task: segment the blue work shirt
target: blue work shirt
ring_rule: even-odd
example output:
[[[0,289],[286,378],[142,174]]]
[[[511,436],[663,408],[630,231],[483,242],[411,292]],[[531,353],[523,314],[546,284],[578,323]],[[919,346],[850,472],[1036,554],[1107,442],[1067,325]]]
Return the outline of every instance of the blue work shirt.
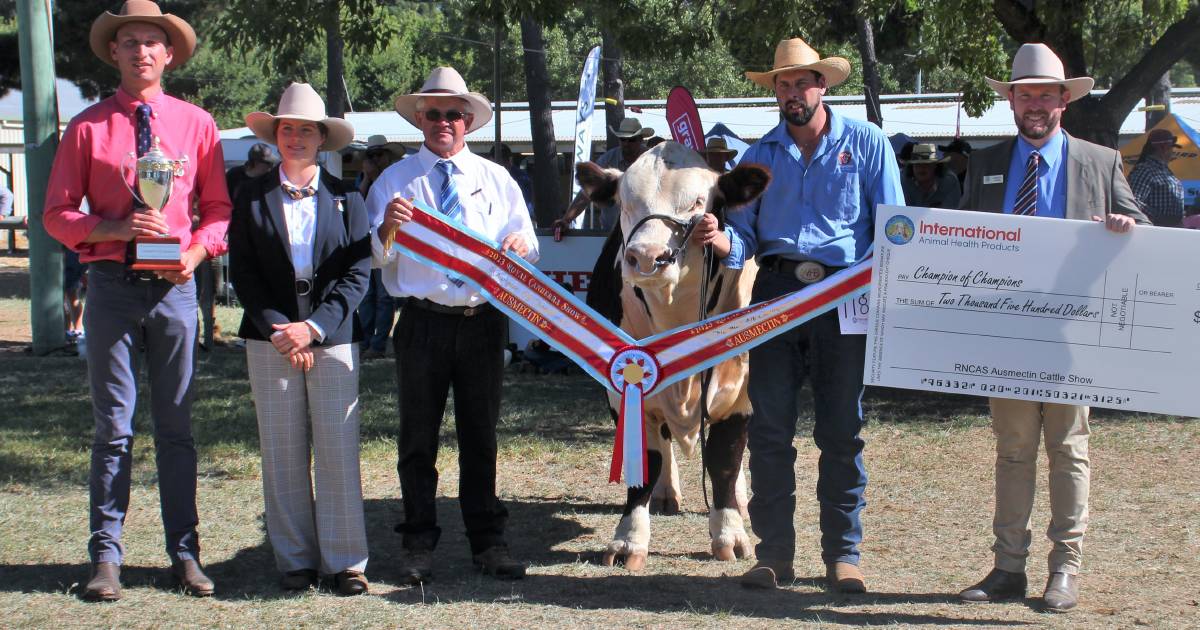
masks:
[[[1018,135],[1007,174],[1003,212],[1011,214],[1016,200],[1017,192],[1025,177],[1027,161],[1032,151],[1038,150],[1041,155],[1038,170],[1036,216],[1059,218],[1065,218],[1066,208],[1066,170],[1064,166],[1067,159],[1067,136],[1060,129],[1039,149],[1027,142],[1024,137]]]
[[[740,164],[760,163],[772,171],[772,179],[766,191],[754,202],[728,212],[726,233],[732,248],[723,263],[729,268],[738,270],[749,257],[775,255],[794,260],[813,260],[829,266],[844,267],[857,262],[869,249],[873,241],[875,209],[878,204],[904,205],[904,198],[896,158],[882,130],[871,123],[845,118],[824,107],[829,119],[829,132],[822,137],[810,163],[806,164],[800,149],[789,135],[785,120],[748,149]]]

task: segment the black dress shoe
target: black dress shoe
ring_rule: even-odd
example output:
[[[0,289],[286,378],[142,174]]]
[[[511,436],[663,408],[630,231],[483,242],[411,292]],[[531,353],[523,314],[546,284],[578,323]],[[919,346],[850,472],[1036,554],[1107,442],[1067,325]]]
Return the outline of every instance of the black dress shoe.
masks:
[[[399,583],[405,585],[414,585],[433,581],[432,560],[432,549],[417,548],[408,550],[399,569]]]
[[[215,589],[213,581],[206,576],[196,560],[188,559],[175,562],[172,567],[172,573],[177,583],[187,594],[199,597],[211,596]]]
[[[1079,586],[1079,580],[1077,575],[1060,572],[1054,572],[1049,575],[1043,597],[1047,611],[1064,612],[1074,608],[1078,604]]]
[[[307,590],[318,583],[318,574],[316,570],[310,569],[287,571],[281,579],[281,587],[285,590],[294,591]]]
[[[485,574],[501,579],[522,579],[526,572],[526,565],[512,558],[507,547],[502,545],[498,545],[489,548],[479,554],[473,555],[473,563]]]
[[[83,594],[84,599],[90,601],[118,601],[122,595],[119,578],[120,568],[116,563],[108,562],[100,562],[93,565],[91,576]]]
[[[1027,579],[1025,573],[1014,573],[994,568],[982,581],[959,593],[959,599],[968,602],[994,602],[1025,597],[1027,588]]]

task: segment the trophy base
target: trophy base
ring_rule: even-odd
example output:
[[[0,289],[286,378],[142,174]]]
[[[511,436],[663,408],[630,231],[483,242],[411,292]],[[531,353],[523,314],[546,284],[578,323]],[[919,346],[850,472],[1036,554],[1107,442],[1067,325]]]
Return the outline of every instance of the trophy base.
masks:
[[[181,247],[180,240],[176,237],[163,236],[165,237],[138,237],[135,241],[135,260],[130,268],[136,271],[179,271],[184,269],[181,259]]]

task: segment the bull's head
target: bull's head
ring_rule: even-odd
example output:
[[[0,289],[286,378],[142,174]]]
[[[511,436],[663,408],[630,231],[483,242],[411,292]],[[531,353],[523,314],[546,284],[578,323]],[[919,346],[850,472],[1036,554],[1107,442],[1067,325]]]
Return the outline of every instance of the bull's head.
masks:
[[[664,142],[646,152],[633,163],[625,173],[612,169],[605,170],[590,162],[578,165],[577,171],[580,183],[591,199],[599,203],[616,202],[620,209],[620,226],[625,242],[621,257],[622,276],[627,283],[643,287],[674,285],[701,252],[701,247],[689,244],[692,226],[706,211],[720,215],[720,210],[735,208],[754,200],[764,191],[770,180],[770,172],[760,165],[744,164],[725,174],[720,174],[708,167],[704,159],[694,150],[673,142]]]

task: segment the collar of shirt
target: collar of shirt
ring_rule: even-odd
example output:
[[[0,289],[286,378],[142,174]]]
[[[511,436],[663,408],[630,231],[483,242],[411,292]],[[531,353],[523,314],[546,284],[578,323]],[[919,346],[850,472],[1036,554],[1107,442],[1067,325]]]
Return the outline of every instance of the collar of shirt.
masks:
[[[448,158],[444,158],[432,152],[423,143],[415,157],[421,166],[427,177],[433,176],[435,167],[439,161],[448,160],[454,166],[454,170],[459,174],[466,174],[471,166],[468,160],[464,159],[465,155],[469,153],[465,146],[458,152]]]
[[[167,102],[161,89],[144,101],[139,100],[135,97],[127,92],[122,87],[117,90],[114,95],[114,99],[121,109],[130,115],[134,114],[139,105],[145,104],[150,106],[152,110],[152,115],[156,118],[160,108],[165,106]]]

